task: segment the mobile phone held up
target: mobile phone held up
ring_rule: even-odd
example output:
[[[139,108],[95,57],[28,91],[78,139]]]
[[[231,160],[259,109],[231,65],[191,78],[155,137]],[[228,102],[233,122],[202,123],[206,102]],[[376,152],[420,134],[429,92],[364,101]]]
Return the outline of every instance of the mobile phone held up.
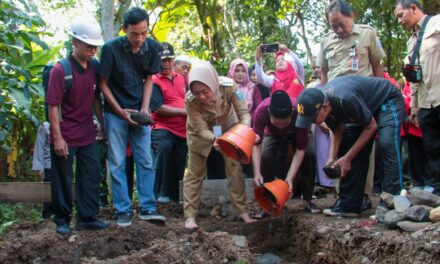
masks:
[[[274,43],[270,44],[262,44],[261,46],[261,50],[263,53],[267,53],[276,52],[279,50],[279,44],[277,43]]]

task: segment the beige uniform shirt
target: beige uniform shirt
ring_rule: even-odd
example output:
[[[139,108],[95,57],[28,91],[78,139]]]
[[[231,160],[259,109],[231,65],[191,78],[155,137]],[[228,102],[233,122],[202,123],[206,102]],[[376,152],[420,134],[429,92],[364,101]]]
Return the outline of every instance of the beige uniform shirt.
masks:
[[[189,149],[206,157],[210,154],[214,139],[213,128],[216,125],[220,125],[223,133],[233,126],[234,124],[239,123],[250,126],[251,120],[250,114],[248,113],[247,104],[243,94],[237,91],[237,86],[231,78],[221,77],[219,79],[220,84],[219,85],[220,99],[217,101],[216,106],[208,107],[202,104],[194,97],[190,91],[186,94],[185,102],[185,106],[187,114],[187,144]]]
[[[440,105],[440,15],[432,16],[426,26],[419,52],[420,63],[417,59],[415,64],[420,64],[422,68],[422,81],[418,83],[411,83],[411,107],[431,108]],[[426,16],[424,16],[418,23],[415,30],[407,43],[408,53],[404,63],[409,63],[409,56],[411,56],[417,39],[417,35]]]
[[[332,31],[325,35],[321,42],[321,49],[318,58],[317,65],[328,69],[328,82],[339,76],[355,75],[368,77],[373,75],[372,63],[380,62],[386,55],[382,48],[378,39],[376,33],[372,27],[366,25],[354,24],[352,32],[349,36],[343,39],[339,39],[336,34]],[[353,46],[355,47],[358,60],[358,70],[352,70],[352,59],[351,54]]]

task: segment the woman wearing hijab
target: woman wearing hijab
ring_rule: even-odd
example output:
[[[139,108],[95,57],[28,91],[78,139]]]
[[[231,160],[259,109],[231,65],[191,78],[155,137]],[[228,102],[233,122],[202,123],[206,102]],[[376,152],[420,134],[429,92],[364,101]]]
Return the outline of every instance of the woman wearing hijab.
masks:
[[[249,80],[248,67],[247,63],[241,59],[236,59],[231,62],[227,76],[235,81],[238,85],[237,90],[241,92],[246,100],[247,106],[248,111],[250,111],[253,105],[253,98],[254,84]]]
[[[257,47],[256,54],[256,73],[258,81],[266,87],[271,87],[271,92],[273,93],[278,90],[282,90],[292,97],[297,98],[304,89],[304,69],[303,65],[296,54],[289,50],[286,45],[280,44],[279,49],[275,54],[274,62],[275,64],[275,76],[266,75],[263,71],[263,64],[262,59],[264,54],[261,50],[261,45]]]
[[[190,229],[197,228],[196,218],[199,208],[207,157],[213,147],[219,149],[216,138],[235,124],[240,123],[249,126],[251,121],[245,98],[238,92],[233,80],[225,77],[219,77],[215,69],[210,63],[203,61],[195,65],[189,75],[189,84],[190,90],[187,94],[185,100],[185,106],[187,114],[187,141],[189,153],[188,166],[188,172],[185,176],[183,182],[184,213],[185,217],[185,228]],[[239,163],[225,156],[225,163],[226,173],[229,180],[229,194],[231,203],[238,212],[241,219],[248,224],[256,221],[247,214],[245,191],[245,184],[242,170]]]

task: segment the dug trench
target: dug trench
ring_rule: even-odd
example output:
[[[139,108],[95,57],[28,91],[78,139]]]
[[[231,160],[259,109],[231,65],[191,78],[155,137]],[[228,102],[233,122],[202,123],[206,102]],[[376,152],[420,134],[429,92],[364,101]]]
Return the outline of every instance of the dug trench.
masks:
[[[311,214],[303,211],[301,200],[289,200],[282,216],[264,219],[252,224],[244,224],[233,216],[220,217],[216,212],[216,205],[211,206],[203,204],[199,216],[200,229],[190,232],[183,229],[183,213],[181,204],[172,204],[161,206],[161,210],[167,217],[167,223],[162,225],[146,222],[134,219],[133,225],[127,228],[120,228],[114,225],[103,231],[75,231],[67,237],[54,233],[54,224],[47,220],[40,223],[30,223],[14,226],[0,238],[0,263],[439,263],[440,255],[440,226],[435,224],[421,231],[410,233],[394,230],[388,230],[382,225],[370,220],[367,215],[354,219],[324,217],[322,214]],[[333,196],[314,200],[322,208],[331,205],[334,201]],[[114,218],[110,210],[103,210],[101,217],[114,222]],[[249,206],[255,213],[258,209],[255,203],[251,202]]]

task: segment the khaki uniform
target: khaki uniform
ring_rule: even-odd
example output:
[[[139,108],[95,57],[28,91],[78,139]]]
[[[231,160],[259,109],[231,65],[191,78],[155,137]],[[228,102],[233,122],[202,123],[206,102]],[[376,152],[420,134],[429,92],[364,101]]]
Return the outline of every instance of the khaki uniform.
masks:
[[[374,29],[371,26],[354,24],[351,35],[343,39],[339,39],[333,31],[325,35],[321,42],[321,48],[317,63],[318,66],[328,69],[328,80],[330,81],[339,76],[355,75],[368,77],[373,75],[372,63],[381,61],[386,56],[381,46]],[[352,70],[352,59],[350,55],[351,49],[356,46],[356,51],[359,61],[358,70]]]
[[[207,107],[202,104],[193,96],[191,92],[188,92],[185,99],[185,104],[187,115],[187,142],[189,151],[188,172],[183,179],[184,217],[195,217],[199,209],[203,180],[205,175],[206,161],[213,145],[214,138],[213,129],[214,125],[220,125],[223,133],[235,124],[239,123],[250,126],[251,118],[248,112],[246,101],[243,95],[237,92],[237,87],[231,79],[224,77],[219,77],[219,85],[220,99],[217,100],[216,106],[211,107]],[[239,213],[243,213],[247,212],[246,206],[245,187],[244,177],[240,163],[224,156],[226,173],[229,180],[229,194],[231,203]]]
[[[420,61],[416,60],[416,64],[420,64],[422,68],[422,73],[423,81],[416,83],[410,83],[411,87],[411,107],[430,108],[440,105],[440,15],[437,15],[430,18],[430,20],[425,29],[421,46],[419,51]],[[408,41],[407,43],[408,51],[408,55],[405,60],[405,63],[409,64],[409,57],[412,53],[417,39],[417,35],[415,31],[414,33]],[[418,32],[426,16],[422,19],[420,19],[416,28],[417,32]]]
[[[380,62],[386,55],[382,48],[378,39],[376,33],[372,27],[365,25],[357,24],[353,24],[352,34],[343,39],[339,39],[336,34],[332,31],[325,35],[321,42],[321,48],[317,63],[318,66],[329,69],[327,75],[329,81],[339,76],[355,75],[368,77],[373,76],[373,70],[372,65],[376,62]],[[373,145],[369,160],[369,169],[365,191],[366,194],[371,195],[374,177],[375,155],[375,145]],[[358,70],[352,70],[352,61],[351,52],[353,47],[356,47],[356,52],[358,60]]]

